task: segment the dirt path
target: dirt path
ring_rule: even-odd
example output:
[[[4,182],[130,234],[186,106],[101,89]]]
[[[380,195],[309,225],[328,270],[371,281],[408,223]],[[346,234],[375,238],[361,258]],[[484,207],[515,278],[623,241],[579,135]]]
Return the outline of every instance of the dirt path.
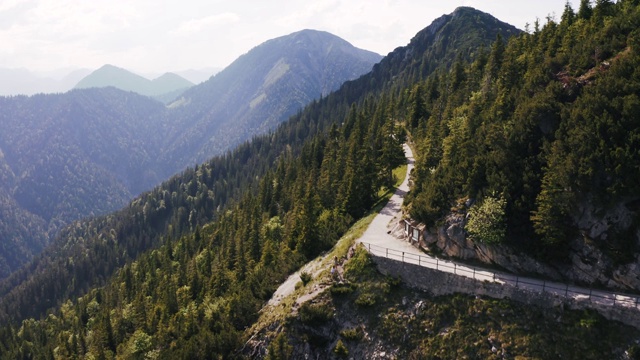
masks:
[[[324,255],[315,259],[312,261],[306,264],[298,271],[288,277],[286,281],[279,286],[272,296],[272,298],[268,301],[267,306],[278,306],[283,299],[294,292],[296,284],[301,281],[300,275],[303,271],[311,274],[314,279],[325,269],[322,265],[328,255]],[[315,289],[315,291],[319,291],[321,289]]]

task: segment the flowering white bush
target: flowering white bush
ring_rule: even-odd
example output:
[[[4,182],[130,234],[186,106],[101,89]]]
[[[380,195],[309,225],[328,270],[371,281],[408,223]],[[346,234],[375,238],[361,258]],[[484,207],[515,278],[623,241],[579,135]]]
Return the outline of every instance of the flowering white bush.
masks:
[[[476,205],[469,209],[470,216],[465,228],[472,239],[494,244],[502,242],[505,238],[506,232],[505,212],[506,204],[506,200],[501,197],[486,196],[481,203]]]

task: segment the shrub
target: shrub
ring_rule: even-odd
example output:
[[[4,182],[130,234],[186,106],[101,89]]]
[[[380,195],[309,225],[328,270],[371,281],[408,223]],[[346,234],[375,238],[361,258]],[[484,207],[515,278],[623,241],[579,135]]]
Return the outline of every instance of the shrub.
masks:
[[[311,274],[305,271],[304,271],[300,273],[300,278],[304,286],[306,286],[313,278]]]
[[[347,358],[349,354],[348,350],[344,344],[343,344],[342,340],[338,340],[338,341],[333,351],[339,358]]]
[[[353,292],[355,288],[355,285],[351,284],[341,283],[337,283],[332,286],[330,290],[332,295],[337,296],[343,296],[349,294]]]
[[[472,238],[479,240],[486,243],[495,244],[503,242],[506,235],[506,200],[501,197],[496,197],[486,196],[482,203],[472,207],[469,211],[470,216],[467,224],[465,228]]]
[[[369,307],[375,305],[376,301],[376,295],[368,292],[362,292],[355,301],[355,304],[362,307]]]
[[[358,327],[353,328],[345,329],[340,332],[340,334],[345,340],[350,341],[361,341],[364,336],[364,334],[362,328],[358,326]]]
[[[333,317],[333,312],[330,306],[323,304],[318,304],[314,305],[307,302],[302,305],[299,310],[299,314],[301,322],[307,325],[320,325],[325,323]]]

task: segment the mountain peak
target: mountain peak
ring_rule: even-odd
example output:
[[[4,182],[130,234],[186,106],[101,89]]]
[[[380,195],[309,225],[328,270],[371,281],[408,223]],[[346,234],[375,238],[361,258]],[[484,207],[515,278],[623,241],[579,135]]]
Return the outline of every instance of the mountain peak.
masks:
[[[106,64],[101,67],[79,81],[74,88],[78,89],[99,87],[107,87],[111,86],[126,91],[132,91],[145,96],[157,97],[166,94],[173,94],[174,99],[178,95],[177,91],[181,92],[194,85],[191,82],[173,73],[166,73],[154,80],[150,80],[125,69],[110,64]]]
[[[354,79],[370,71],[373,65],[382,58],[379,54],[356,48],[341,38],[325,31],[306,29],[269,40],[255,47],[213,77],[189,90],[171,106],[176,111],[198,115],[199,118],[182,119],[186,122],[199,121],[201,129],[207,129],[196,134],[186,133],[176,139],[176,145],[200,148],[198,156],[184,159],[182,166],[206,159],[240,142],[274,127],[292,115],[308,103],[335,90],[345,81]],[[176,133],[184,132],[189,126],[177,124]],[[236,128],[244,128],[242,135]]]

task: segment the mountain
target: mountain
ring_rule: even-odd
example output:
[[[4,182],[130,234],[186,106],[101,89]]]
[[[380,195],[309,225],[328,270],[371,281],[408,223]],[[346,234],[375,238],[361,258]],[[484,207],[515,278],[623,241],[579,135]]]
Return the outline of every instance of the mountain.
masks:
[[[164,105],[145,97],[111,88],[75,90],[62,94],[0,97],[0,127],[0,212],[7,214],[0,219],[0,237],[2,244],[0,255],[0,276],[5,276],[38,253],[63,226],[78,218],[106,213],[120,208],[135,195],[159,183],[167,174],[159,172],[154,155],[159,147],[164,110]]]
[[[409,129],[422,156],[417,158],[409,209],[410,217],[426,225],[425,246],[448,255],[486,262],[517,273],[536,274],[540,277],[636,292],[640,290],[640,188],[636,180],[640,175],[639,76],[638,42],[631,40],[637,32],[636,22],[640,20],[640,9],[635,2],[611,2],[603,1],[591,8],[585,1],[576,15],[568,3],[560,22],[550,20],[543,28],[537,27],[533,34],[493,44],[478,61],[466,67],[456,63],[450,73],[413,86]]]
[[[5,325],[31,317],[39,318],[49,310],[59,314],[24,322],[38,333],[58,334],[69,326],[76,326],[64,339],[70,339],[68,348],[59,344],[61,336],[41,337],[31,343],[32,354],[46,354],[57,349],[60,357],[73,357],[76,351],[86,355],[143,353],[161,358],[229,357],[241,346],[242,333],[255,319],[261,306],[281,281],[300,264],[332,246],[350,225],[372,208],[393,178],[391,170],[397,165],[404,133],[397,123],[405,120],[409,93],[404,89],[382,94],[380,89],[391,85],[374,81],[373,71],[303,108],[269,134],[258,136],[231,151],[185,171],[132,201],[128,206],[110,215],[80,221],[64,229],[53,245],[34,261],[0,283],[0,318]],[[31,337],[9,337],[19,333],[16,326],[0,331],[7,356],[20,357]],[[399,51],[382,60],[378,69],[398,61]],[[448,72],[448,66],[434,66],[439,75]],[[402,68],[388,76],[404,76]],[[482,43],[467,46],[480,46],[493,40],[484,38]],[[479,12],[470,12],[470,16],[489,16]],[[509,36],[506,23],[502,34]],[[469,21],[462,16],[455,21]]]
[[[185,90],[194,84],[174,73],[166,73],[157,78],[150,80],[124,69],[107,64],[96,70],[79,81],[74,88],[78,89],[107,87],[112,86],[125,91],[132,91],[142,95],[153,97],[162,97],[166,98],[167,94],[178,95]]]
[[[573,269],[587,275],[597,269],[594,286],[623,286],[637,292],[640,286],[624,283],[626,273],[638,268],[637,252],[638,138],[640,44],[636,39],[640,8],[634,1],[602,2],[575,14],[568,4],[560,22],[552,20],[534,32],[509,37],[509,28],[481,12],[463,8],[426,31],[434,42],[420,54],[411,53],[422,46],[420,38],[388,55],[372,72],[309,104],[273,131],[177,176],[132,201],[129,206],[106,216],[84,220],[64,229],[57,242],[33,262],[0,283],[0,358],[240,358],[249,337],[269,349],[269,358],[396,356],[400,358],[523,357],[630,358],[638,356],[637,332],[589,311],[570,311],[564,306],[515,305],[510,299],[492,300],[479,296],[432,297],[401,286],[397,279],[379,275],[362,249],[344,266],[348,284],[323,284],[314,301],[294,302],[295,310],[280,313],[280,321],[259,324],[272,333],[263,339],[252,338],[251,329],[277,285],[299,266],[330,248],[352,223],[372,209],[390,184],[389,172],[395,165],[405,130],[417,150],[407,211],[443,237],[461,237],[488,258],[506,247],[525,249],[537,256],[538,263],[561,269],[572,261],[587,260]],[[486,33],[486,27],[472,28],[438,37],[441,31],[478,19],[484,24],[503,27],[490,45],[468,43],[469,48],[449,48],[442,55],[458,52],[469,55],[439,64],[437,56],[422,65],[406,58],[422,59],[453,38]],[[364,221],[357,223],[347,241],[361,231]],[[522,257],[509,257],[506,262],[517,266]],[[324,274],[300,274],[306,281]],[[612,257],[622,266],[610,267]]]
[[[258,47],[234,63],[228,71],[202,84],[189,93],[190,104],[172,110],[144,96],[114,88],[77,89],[64,94],[0,98],[0,150],[5,155],[0,160],[0,174],[4,181],[0,185],[1,212],[11,215],[0,220],[0,238],[4,241],[0,253],[0,278],[7,275],[40,251],[64,225],[79,218],[107,213],[123,206],[134,197],[194,163],[185,159],[209,158],[216,152],[226,151],[235,143],[267,130],[312,99],[321,96],[322,92],[369,70],[379,56],[353,48],[345,42],[329,34],[306,31]],[[91,80],[94,85],[118,83],[129,88],[150,86],[159,92],[184,85],[184,80],[173,74],[166,74],[150,81],[122,69],[107,65],[82,80],[87,87]],[[264,86],[264,81],[252,81],[250,76],[265,77],[274,66],[276,59],[291,63],[290,70],[282,73],[282,78],[273,80],[271,86]],[[279,108],[269,110],[262,105],[249,112],[231,110],[249,108],[252,97],[244,95],[244,90],[249,94],[260,92],[266,103],[275,103]],[[222,109],[229,113],[223,120],[239,126],[226,125],[223,133],[215,124]],[[218,144],[214,150],[198,144],[196,140],[204,144],[205,140]],[[325,67],[304,65],[300,59],[310,62],[323,62]],[[251,130],[241,126],[249,116],[252,122]],[[184,147],[181,141],[195,146]],[[358,56],[371,61],[359,60]]]
[[[327,32],[305,30],[265,42],[239,58],[222,71],[207,81],[188,90],[180,99],[170,105],[172,117],[176,118],[169,142],[166,161],[177,164],[177,169],[203,161],[256,135],[270,130],[313,100],[321,97],[338,88],[344,81],[354,79],[369,71],[373,65],[381,59],[380,55],[356,48],[344,40]]]
[[[0,96],[19,95],[31,95],[41,93],[61,93],[70,90],[81,79],[90,73],[90,70],[84,69],[78,69],[71,71],[62,71],[58,74],[38,73],[29,71],[25,69],[12,69],[0,68]]]

